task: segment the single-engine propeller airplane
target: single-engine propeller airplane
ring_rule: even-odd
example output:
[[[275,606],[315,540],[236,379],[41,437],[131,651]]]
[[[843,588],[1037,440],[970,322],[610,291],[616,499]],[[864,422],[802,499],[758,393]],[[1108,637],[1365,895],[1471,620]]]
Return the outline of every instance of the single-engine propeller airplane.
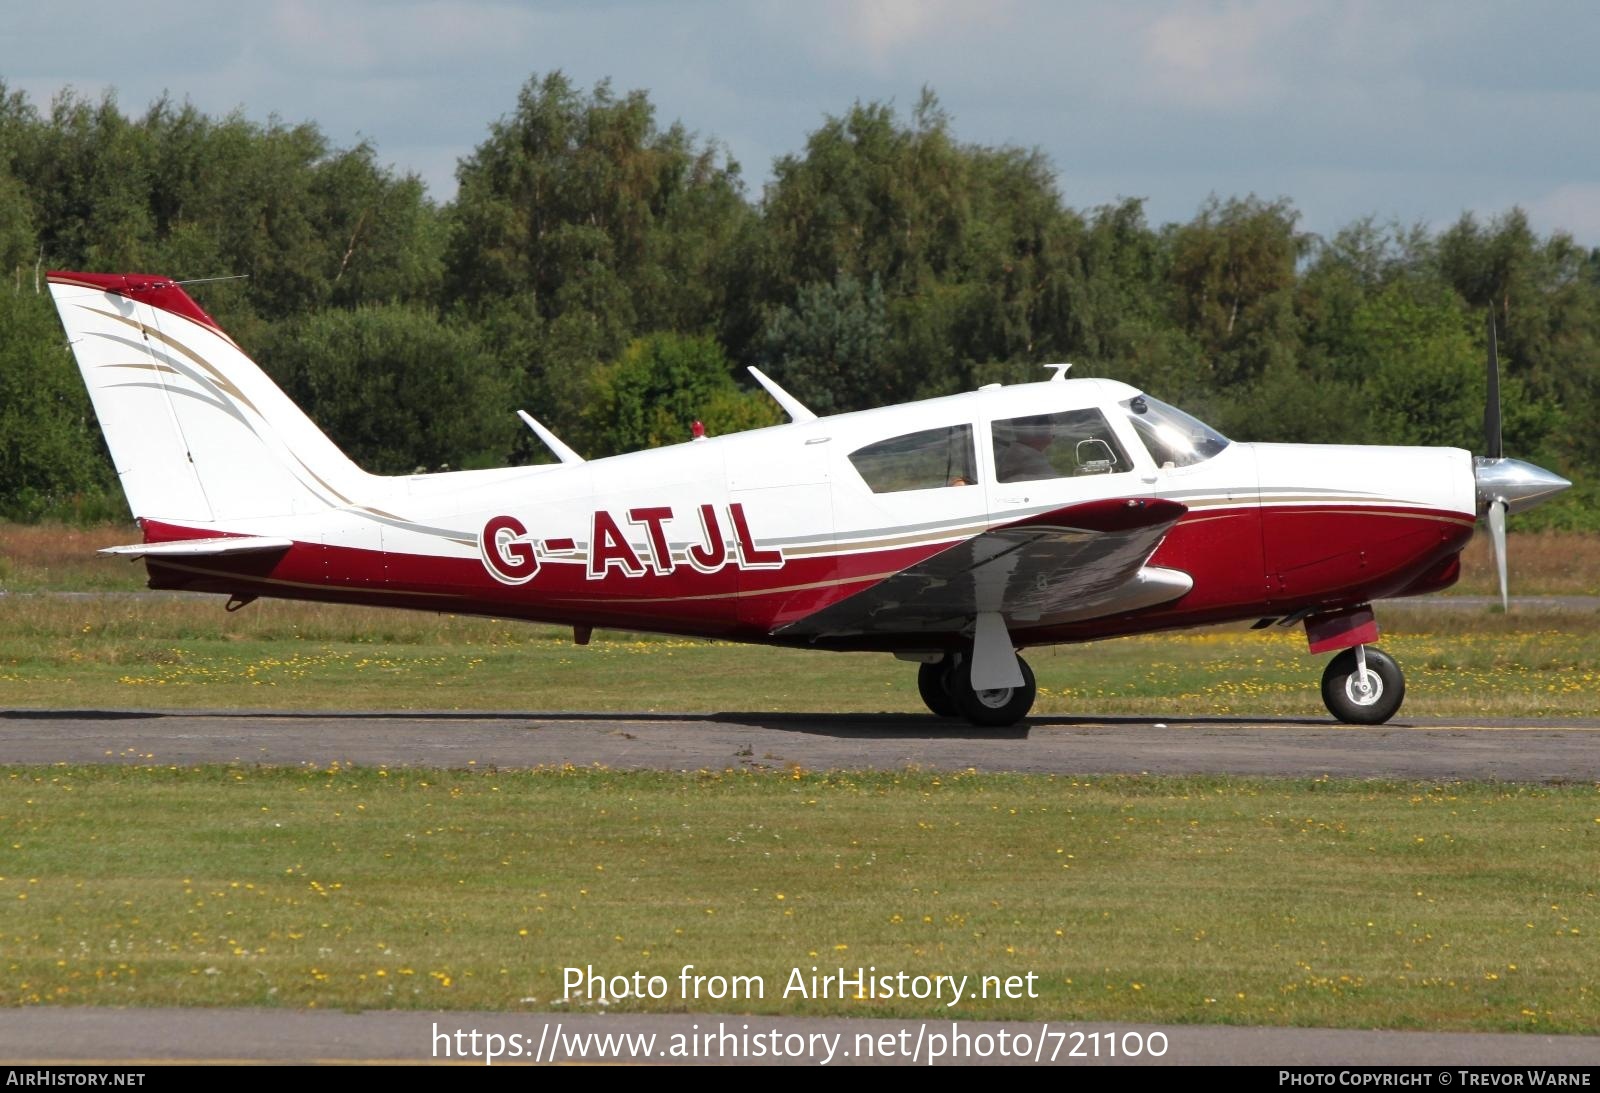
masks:
[[[1505,599],[1505,520],[1570,486],[1563,477],[1503,455],[1492,319],[1484,449],[1234,443],[1191,416],[1121,381],[1054,378],[820,418],[756,369],[750,370],[793,420],[783,425],[586,462],[528,414],[518,412],[560,460],[550,465],[383,477],[357,468],[174,280],[151,275],[51,272],[48,281],[144,542],[107,551],[144,559],[151,587],[224,593],[230,610],[263,596],[399,607],[567,624],[582,645],[596,626],[832,650],[880,650],[917,664],[919,691],[932,713],[993,727],[1014,724],[1031,710],[1036,681],[1018,649],[1248,619],[1258,627],[1304,625],[1312,653],[1336,652],[1321,679],[1324,702],[1337,719],[1374,725],[1392,717],[1404,697],[1402,670],[1378,648],[1373,601],[1441,590],[1458,579],[1461,552],[1479,520],[1488,522]]]

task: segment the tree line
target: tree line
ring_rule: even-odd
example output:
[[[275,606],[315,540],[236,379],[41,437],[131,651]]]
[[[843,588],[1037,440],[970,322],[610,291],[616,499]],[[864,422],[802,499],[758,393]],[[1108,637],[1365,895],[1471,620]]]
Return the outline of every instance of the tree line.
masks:
[[[1567,472],[1579,488],[1529,518],[1547,526],[1599,527],[1600,255],[1560,232],[1541,237],[1518,208],[1484,221],[1468,213],[1443,230],[1359,220],[1325,239],[1303,231],[1290,200],[1210,196],[1188,222],[1150,225],[1139,199],[1077,210],[1060,194],[1053,165],[1037,150],[964,143],[930,91],[904,116],[888,103],[855,103],[773,164],[770,182],[754,196],[724,149],[677,124],[661,125],[646,92],[580,87],[554,72],[532,79],[459,168],[456,198],[436,204],[418,178],[384,165],[371,143],[335,148],[315,125],[211,116],[164,98],[133,117],[114,98],[62,94],[44,112],[0,81],[0,472],[0,515],[98,517],[124,511],[89,405],[40,282],[46,268],[150,272],[199,281],[190,292],[357,462],[378,473],[547,459],[511,411],[527,407],[589,457],[684,440],[696,418],[714,434],[778,422],[781,413],[744,378],[744,365],[759,365],[819,412],[843,411],[1043,376],[1041,362],[1076,361],[1074,374],[1116,377],[1184,406],[1239,439],[1481,446],[1487,312],[1498,325],[1507,451]]]

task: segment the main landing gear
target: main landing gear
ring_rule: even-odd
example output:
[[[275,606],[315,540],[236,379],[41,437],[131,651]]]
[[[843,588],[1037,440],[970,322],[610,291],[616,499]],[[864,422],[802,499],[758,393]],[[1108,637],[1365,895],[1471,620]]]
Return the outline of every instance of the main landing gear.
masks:
[[[919,692],[927,708],[937,716],[949,718],[961,717],[979,727],[1009,727],[1025,717],[1034,703],[1037,693],[1036,678],[1024,659],[1016,658],[1023,686],[980,689],[974,687],[971,678],[971,657],[964,653],[951,652],[938,662],[921,664],[918,673]]]
[[[1321,684],[1322,697],[1329,711],[1339,720],[1347,723],[1371,725],[1385,723],[1397,712],[1404,698],[1405,686],[1403,672],[1392,658],[1374,646],[1358,645],[1338,654],[1326,665]]]

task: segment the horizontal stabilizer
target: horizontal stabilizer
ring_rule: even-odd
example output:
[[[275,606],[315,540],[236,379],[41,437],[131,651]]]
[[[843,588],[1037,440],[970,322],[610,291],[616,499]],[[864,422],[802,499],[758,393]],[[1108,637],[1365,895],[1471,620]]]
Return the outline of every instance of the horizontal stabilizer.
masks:
[[[195,557],[285,551],[295,544],[289,538],[250,536],[229,536],[153,543],[131,544],[104,548],[98,553],[131,557]]]

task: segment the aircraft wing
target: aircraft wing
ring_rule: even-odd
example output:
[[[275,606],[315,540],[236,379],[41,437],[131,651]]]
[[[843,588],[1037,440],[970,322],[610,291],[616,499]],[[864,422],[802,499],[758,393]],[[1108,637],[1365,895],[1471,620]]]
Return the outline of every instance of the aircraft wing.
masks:
[[[776,631],[781,636],[819,637],[898,632],[948,632],[963,629],[980,613],[998,612],[1012,630],[1120,613],[1168,602],[1188,592],[1194,582],[1186,573],[1144,564],[1171,526],[1187,511],[1185,505],[1159,498],[1121,498],[1086,502],[1032,516],[967,539],[866,589]]]

